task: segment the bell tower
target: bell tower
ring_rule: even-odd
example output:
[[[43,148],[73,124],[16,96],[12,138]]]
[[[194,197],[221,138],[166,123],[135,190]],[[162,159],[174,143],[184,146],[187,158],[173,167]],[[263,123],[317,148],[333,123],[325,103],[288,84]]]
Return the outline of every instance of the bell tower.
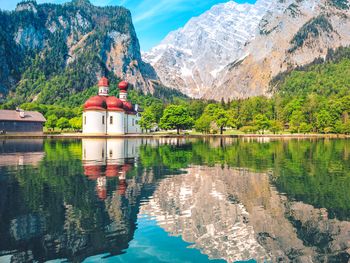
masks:
[[[128,82],[124,81],[121,81],[118,86],[120,90],[119,97],[121,101],[127,101],[127,94],[128,86]]]
[[[99,88],[99,92],[98,95],[103,96],[108,96],[109,88],[109,82],[107,78],[106,77],[102,77],[99,81],[98,84]]]

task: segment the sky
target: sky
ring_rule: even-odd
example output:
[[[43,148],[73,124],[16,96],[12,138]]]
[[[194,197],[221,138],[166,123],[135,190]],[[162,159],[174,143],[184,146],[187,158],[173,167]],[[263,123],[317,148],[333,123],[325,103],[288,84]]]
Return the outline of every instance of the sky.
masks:
[[[163,38],[170,32],[184,26],[189,19],[195,16],[197,16],[210,9],[214,5],[219,3],[228,2],[228,0],[90,0],[91,3],[98,6],[115,5],[119,5],[124,6],[131,11],[136,32],[139,39],[142,51],[147,51],[152,47],[160,43]],[[14,10],[17,4],[21,0],[0,0],[0,9],[5,10]],[[58,4],[60,3],[69,2],[66,0],[37,0],[37,3],[49,2]],[[257,0],[234,0],[239,3],[253,3]]]

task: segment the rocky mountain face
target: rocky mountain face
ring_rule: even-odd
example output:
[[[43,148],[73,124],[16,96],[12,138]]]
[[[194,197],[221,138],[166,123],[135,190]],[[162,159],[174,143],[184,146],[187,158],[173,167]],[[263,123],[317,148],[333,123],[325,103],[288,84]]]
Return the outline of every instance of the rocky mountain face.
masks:
[[[212,99],[244,98],[259,95],[269,95],[270,85],[271,80],[283,72],[289,71],[297,67],[312,63],[316,59],[325,57],[329,49],[333,49],[350,44],[349,30],[350,26],[350,14],[348,0],[279,0],[269,1],[259,0],[253,5],[241,5],[230,2],[215,6],[210,10],[199,17],[193,19],[183,28],[169,34],[161,44],[144,55],[145,60],[153,65],[162,81],[167,85],[178,89],[191,96]]]
[[[27,1],[19,4],[14,12],[0,11],[0,23],[0,93],[4,96],[10,91],[14,92],[24,100],[44,100],[43,87],[34,83],[54,80],[60,83],[69,83],[69,85],[63,85],[53,91],[48,87],[46,92],[54,92],[59,98],[63,92],[73,93],[81,91],[96,84],[96,80],[103,75],[107,75],[112,78],[122,78],[127,80],[138,88],[147,92],[151,90],[150,79],[158,79],[151,65],[142,62],[139,43],[133,25],[130,12],[122,7],[97,7],[90,4],[88,0],[76,0],[62,5],[48,4],[38,4],[34,1]],[[31,89],[27,87],[26,82],[30,82]]]
[[[259,0],[255,5],[247,4],[238,4],[232,1],[226,3],[213,6],[210,10],[198,17],[193,18],[182,28],[171,33],[157,46],[152,49],[148,52],[143,54],[143,58],[154,66],[163,84],[180,89],[184,93],[193,97],[201,97],[209,90],[220,71],[228,64],[244,56],[244,47],[255,37],[260,20],[273,5],[273,1],[267,0]]]

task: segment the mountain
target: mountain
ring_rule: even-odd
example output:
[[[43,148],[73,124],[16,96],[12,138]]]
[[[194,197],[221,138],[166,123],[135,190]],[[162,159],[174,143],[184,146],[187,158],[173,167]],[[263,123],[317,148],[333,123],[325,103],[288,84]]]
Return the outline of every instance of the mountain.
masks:
[[[232,1],[222,4],[215,5],[211,9],[200,16],[191,19],[184,27],[170,33],[160,44],[149,51],[143,54],[144,60],[150,63],[156,70],[163,84],[172,87],[180,89],[184,93],[193,97],[202,97],[211,87],[219,72],[228,64],[244,56],[244,47],[255,37],[259,23],[262,18],[274,5],[273,1],[267,0],[259,0],[255,5],[247,4],[238,4]]]
[[[144,59],[152,64],[156,70],[162,82],[167,85],[178,89],[191,96],[218,100],[232,98],[243,98],[260,95],[271,95],[270,82],[280,74],[311,63],[317,59],[326,57],[329,50],[350,45],[350,19],[349,4],[347,0],[277,0],[271,1],[259,0],[253,5],[242,5],[231,2],[217,5],[202,15],[189,21],[183,28],[169,34],[160,45],[143,55]]]
[[[96,84],[98,78],[105,74],[113,80],[122,78],[127,80],[137,88],[145,92],[152,91],[151,80],[157,80],[157,75],[150,65],[142,61],[139,44],[129,10],[122,7],[95,7],[87,0],[76,0],[62,5],[50,4],[38,4],[34,1],[26,1],[18,4],[14,12],[0,11],[0,95],[13,99],[17,103],[28,101],[35,101],[41,103],[55,103],[68,96],[76,94]]]

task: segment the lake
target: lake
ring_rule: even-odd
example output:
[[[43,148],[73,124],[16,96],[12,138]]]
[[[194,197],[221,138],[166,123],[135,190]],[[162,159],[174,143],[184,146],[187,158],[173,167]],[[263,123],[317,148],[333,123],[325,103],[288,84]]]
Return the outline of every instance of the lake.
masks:
[[[197,139],[165,138],[161,139],[93,139],[71,140],[0,140],[0,262],[217,262],[348,262],[350,258],[350,140],[324,139],[273,139],[263,138],[253,139],[215,138]]]

